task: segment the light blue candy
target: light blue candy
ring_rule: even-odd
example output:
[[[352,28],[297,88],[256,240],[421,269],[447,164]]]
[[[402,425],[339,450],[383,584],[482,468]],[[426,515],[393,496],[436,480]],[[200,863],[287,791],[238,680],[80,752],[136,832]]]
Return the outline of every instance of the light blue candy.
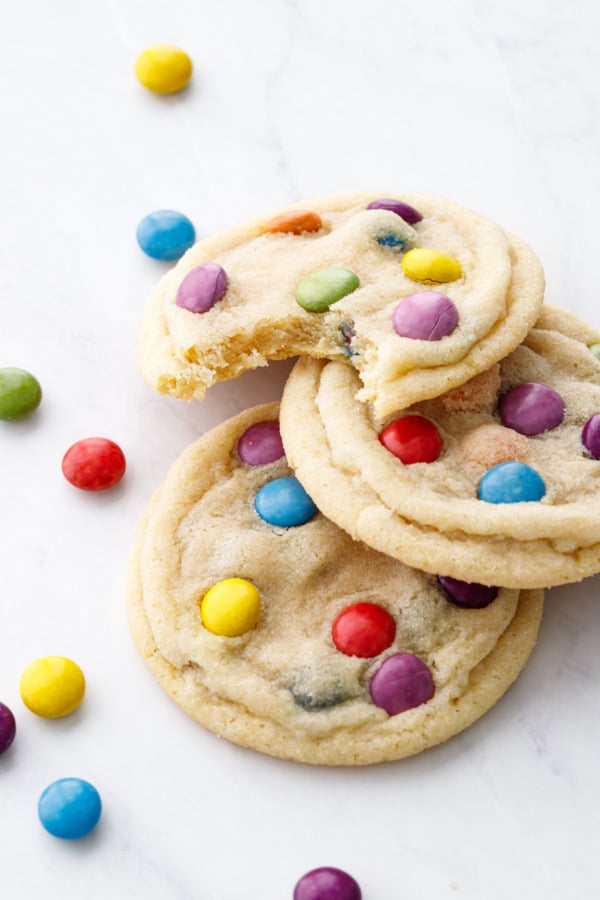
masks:
[[[193,224],[186,216],[179,212],[171,210],[159,210],[149,214],[142,219],[137,228],[137,239],[140,247],[147,255],[155,259],[169,261],[179,259],[193,244],[195,240],[195,230]]]
[[[317,507],[301,485],[295,477],[285,477],[268,482],[257,493],[255,499],[255,508],[259,516],[269,524],[287,528],[302,525],[309,521],[317,513]]]
[[[98,822],[101,814],[101,801],[97,790],[88,782],[79,778],[69,777],[52,782],[43,792],[38,803],[38,814],[43,827],[51,834],[56,837],[69,840],[79,839],[91,832]]]
[[[532,468],[524,463],[511,461],[499,464],[489,469],[481,479],[479,484],[478,493],[479,499],[493,503],[513,503],[527,501],[540,501],[546,492],[544,482],[539,474]]]

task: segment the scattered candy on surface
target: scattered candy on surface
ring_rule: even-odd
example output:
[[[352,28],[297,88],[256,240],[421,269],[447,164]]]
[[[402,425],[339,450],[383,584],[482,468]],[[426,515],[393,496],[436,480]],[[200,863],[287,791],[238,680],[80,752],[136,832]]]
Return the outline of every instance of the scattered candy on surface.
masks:
[[[498,596],[498,588],[493,586],[487,586],[479,584],[462,581],[446,576],[438,576],[438,581],[443,588],[449,600],[458,606],[466,608],[479,609],[487,607]]]
[[[188,217],[181,213],[173,210],[157,210],[145,216],[138,225],[136,235],[139,246],[149,257],[159,260],[170,261],[179,259],[193,244],[195,240],[195,230],[194,226]]]
[[[519,384],[508,391],[503,398],[500,404],[500,416],[504,425],[524,435],[530,436],[539,434],[557,427],[563,419],[565,406],[563,401],[559,394],[547,385],[537,382],[529,382]]]
[[[14,716],[9,707],[0,701],[0,755],[7,751],[13,742],[16,734],[16,724]]]
[[[195,313],[205,313],[225,295],[228,285],[228,277],[224,269],[218,263],[206,263],[192,269],[184,278],[179,287],[176,298],[176,305]]]
[[[370,683],[370,691],[372,699],[375,705],[383,709],[390,715],[395,715],[421,705],[433,697],[435,691],[433,678],[428,667],[419,657],[406,653],[400,653],[388,657],[377,670]]]
[[[346,607],[336,618],[332,627],[332,636],[335,646],[344,654],[361,658],[370,658],[378,655],[389,647],[394,642],[396,631],[396,624],[394,619],[388,611],[379,605],[368,602],[359,602]]]
[[[382,198],[373,201],[368,204],[367,209],[382,209],[390,211],[396,214],[409,224],[412,225],[422,220],[422,215],[413,207],[408,204],[398,200]]]
[[[61,839],[72,840],[83,838],[93,830],[99,821],[102,807],[99,793],[93,785],[81,778],[69,777],[52,782],[45,789],[38,800],[38,814],[42,825],[50,834]]]
[[[332,304],[337,302],[358,288],[360,282],[358,276],[350,270],[337,266],[332,266],[311,273],[302,280],[296,290],[296,299],[299,305],[308,311],[315,312],[325,312]]]
[[[62,461],[62,470],[65,477],[73,486],[86,491],[97,491],[109,489],[118,484],[125,474],[126,462],[123,452],[119,446],[110,439],[98,437],[93,437],[79,440],[67,450]]]
[[[600,414],[595,414],[586,421],[582,431],[582,442],[591,455],[596,459],[600,459]]]
[[[274,462],[284,456],[284,450],[278,421],[267,421],[258,423],[250,427],[240,438],[237,447],[238,454],[242,462],[251,466],[262,466]]]
[[[272,525],[289,528],[298,526],[306,523],[317,513],[317,507],[296,478],[292,476],[276,479],[265,484],[257,493],[255,499],[255,510],[263,520]]]
[[[237,637],[252,629],[258,621],[261,613],[261,602],[259,592],[253,584],[241,578],[230,578],[222,581],[212,586],[202,599],[201,604],[201,614],[203,623],[206,629],[217,635],[229,637]]]
[[[498,464],[490,469],[480,480],[478,490],[479,499],[493,503],[510,503],[540,501],[545,494],[545,485],[540,475],[532,468],[526,464],[513,461]]]
[[[406,465],[423,462],[428,463],[435,461],[439,456],[442,446],[442,439],[435,425],[429,420],[423,417],[415,415],[408,415],[389,424],[379,435],[379,439],[383,446]]]
[[[440,251],[426,248],[414,248],[407,252],[402,260],[402,267],[406,276],[412,280],[421,282],[444,283],[453,282],[461,277],[462,271],[460,264],[452,257]]]
[[[144,50],[138,57],[135,64],[135,74],[142,85],[150,91],[160,94],[171,94],[181,91],[190,81],[193,68],[190,57],[182,50],[172,45],[155,45]]]
[[[41,386],[35,377],[25,370],[13,367],[0,368],[0,420],[13,420],[22,418],[30,414],[39,406],[42,396]]]
[[[297,235],[306,232],[315,232],[320,230],[323,224],[321,218],[316,212],[304,210],[292,210],[275,217],[267,222],[261,230],[265,233],[289,233]]]
[[[69,658],[58,656],[47,656],[32,662],[23,672],[20,682],[20,694],[23,702],[30,711],[43,718],[57,718],[70,714],[80,705],[85,693],[85,678],[79,666]]]
[[[398,335],[410,338],[423,340],[436,341],[452,333],[458,324],[458,312],[455,305],[446,295],[433,291],[421,291],[407,296],[397,304],[392,315],[392,322],[394,329]]]
[[[319,867],[308,872],[300,878],[294,889],[293,900],[361,900],[361,890],[354,878],[344,871],[334,867]]]

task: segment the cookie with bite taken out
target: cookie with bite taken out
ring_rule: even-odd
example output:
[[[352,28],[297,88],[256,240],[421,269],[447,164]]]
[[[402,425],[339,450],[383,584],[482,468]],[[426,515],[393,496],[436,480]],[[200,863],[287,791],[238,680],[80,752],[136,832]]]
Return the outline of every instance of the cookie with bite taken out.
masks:
[[[155,390],[183,399],[201,399],[209,386],[271,361],[303,354],[345,363],[357,376],[353,383],[353,395],[372,404],[379,417],[456,388],[510,353],[525,337],[540,313],[545,279],[538,259],[526,244],[486,218],[451,201],[422,194],[401,194],[385,197],[362,192],[320,198],[218,233],[195,244],[159,282],[147,303],[138,339],[138,359],[143,376]]]

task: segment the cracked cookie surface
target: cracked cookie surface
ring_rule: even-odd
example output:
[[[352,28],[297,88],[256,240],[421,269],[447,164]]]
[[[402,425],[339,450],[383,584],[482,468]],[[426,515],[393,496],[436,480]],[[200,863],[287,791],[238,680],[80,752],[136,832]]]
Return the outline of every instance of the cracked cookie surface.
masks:
[[[139,528],[129,567],[128,594],[129,618],[135,642],[159,683],[188,714],[222,737],[266,753],[303,762],[336,765],[358,765],[402,758],[444,741],[476,720],[500,698],[524,666],[534,645],[542,611],[542,591],[501,590],[481,608],[459,607],[436,578],[412,569],[355,541],[316,510],[301,525],[272,525],[256,512],[256,496],[263,488],[294,477],[284,456],[256,464],[256,442],[243,439],[257,427],[277,422],[278,404],[267,404],[235,417],[200,439],[179,457],[152,501]],[[208,629],[204,605],[212,588],[232,580],[250,584],[260,597],[259,616],[234,637]],[[427,699],[398,713],[391,712],[374,679],[397,659],[416,661],[432,686]],[[371,625],[352,635],[352,617],[359,607]]]
[[[438,430],[441,450],[433,461],[405,464],[384,446],[379,438],[390,419],[376,419],[367,405],[356,403],[356,377],[349,367],[302,358],[286,383],[281,413],[282,432],[288,457],[299,478],[324,513],[354,537],[413,566],[458,578],[511,587],[541,587],[577,581],[600,570],[600,463],[581,441],[586,422],[600,411],[600,362],[589,348],[600,340],[596,330],[564,310],[546,307],[536,326],[521,345],[499,364],[453,392],[406,409],[402,415],[421,417]],[[544,493],[539,500],[488,501],[477,494],[492,471],[540,479]],[[532,383],[537,392],[528,406],[519,401],[515,420],[507,414],[506,401],[512,389],[531,391]],[[530,424],[547,406],[550,417],[545,428]]]

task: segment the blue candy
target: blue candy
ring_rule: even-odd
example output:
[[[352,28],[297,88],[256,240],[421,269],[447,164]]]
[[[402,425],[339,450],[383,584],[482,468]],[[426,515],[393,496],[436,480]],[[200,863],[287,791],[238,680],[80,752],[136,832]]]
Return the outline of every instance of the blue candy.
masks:
[[[142,219],[138,226],[136,235],[140,248],[150,257],[160,260],[177,260],[192,246],[195,240],[195,230],[191,221],[184,214],[171,210],[159,210],[149,214]]]
[[[489,469],[481,479],[479,484],[478,493],[479,499],[493,503],[513,503],[525,501],[538,501],[546,494],[545,485],[540,475],[531,467],[523,463],[511,461],[499,464]]]
[[[406,249],[409,246],[407,240],[396,235],[390,232],[390,233],[381,234],[377,237],[377,241],[380,245],[396,249],[400,248],[402,250]]]
[[[53,836],[69,840],[79,839],[91,832],[98,822],[101,812],[101,801],[97,790],[87,781],[72,777],[60,779],[48,785],[40,797],[38,804],[38,814],[43,827]]]
[[[259,516],[269,524],[284,527],[292,527],[302,525],[311,519],[317,513],[317,507],[296,478],[292,477],[285,477],[268,482],[257,493],[255,499],[255,508]]]

